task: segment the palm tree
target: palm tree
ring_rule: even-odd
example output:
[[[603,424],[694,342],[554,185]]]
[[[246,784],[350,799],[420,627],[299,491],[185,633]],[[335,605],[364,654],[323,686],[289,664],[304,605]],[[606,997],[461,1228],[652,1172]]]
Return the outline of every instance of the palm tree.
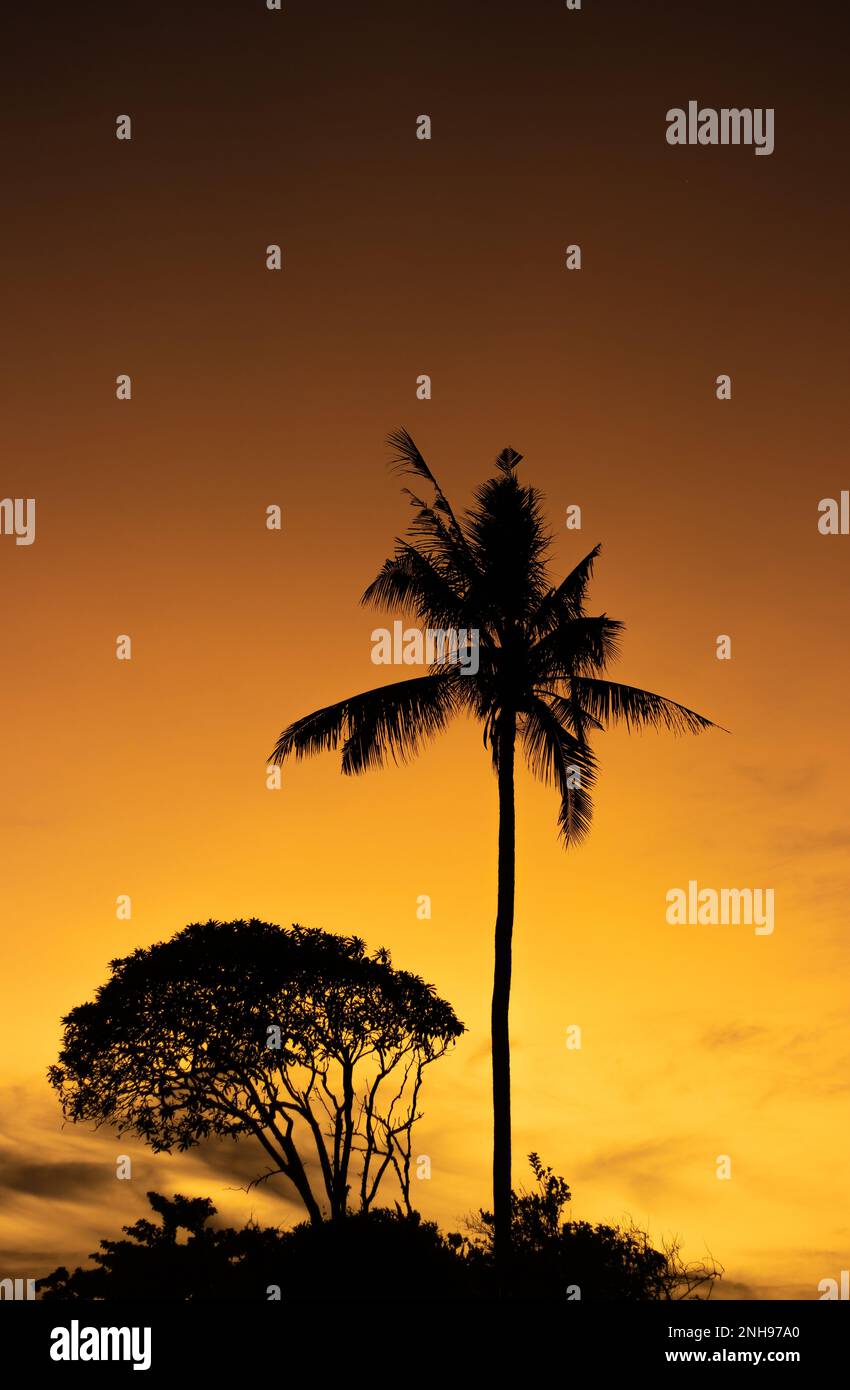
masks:
[[[544,526],[540,492],[517,481],[516,471],[522,456],[508,447],[497,457],[497,472],[476,490],[474,506],[459,520],[410,435],[403,429],[389,436],[397,470],[425,481],[432,494],[430,503],[404,488],[416,513],[406,539],[401,539],[361,601],[415,616],[428,630],[477,632],[479,670],[473,675],[449,652],[441,652],[426,674],[358,694],[297,720],[281,733],[271,759],[278,764],[342,746],[341,771],[348,776],[381,765],[388,756],[399,763],[413,755],[457,713],[467,711],[480,721],[497,778],[499,807],[497,908],[491,1021],[494,1128],[493,1155],[494,1253],[503,1277],[509,1261],[511,1237],[511,1146],[509,1008],[515,885],[515,748],[518,737],[531,770],[556,789],[560,799],[559,828],[565,847],[578,843],[589,831],[597,763],[587,735],[612,724],[695,733],[715,725],[692,710],[652,693],[603,678],[617,654],[623,624],[606,616],[588,616],[584,606],[598,545],[555,587],[547,576],[547,556],[551,539]]]

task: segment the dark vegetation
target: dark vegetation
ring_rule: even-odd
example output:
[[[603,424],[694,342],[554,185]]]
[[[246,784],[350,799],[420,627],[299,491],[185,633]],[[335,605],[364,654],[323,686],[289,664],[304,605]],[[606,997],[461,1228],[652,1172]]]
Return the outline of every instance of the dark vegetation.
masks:
[[[147,1196],[160,1224],[143,1219],[124,1229],[127,1240],[103,1240],[93,1268],[58,1269],[39,1283],[39,1295],[46,1300],[154,1299],[199,1301],[208,1299],[314,1301],[319,1290],[322,1300],[487,1299],[496,1294],[492,1213],[483,1211],[468,1223],[466,1232],[443,1235],[434,1223],[422,1220],[418,1214],[380,1208],[355,1213],[316,1225],[305,1222],[287,1231],[250,1224],[241,1230],[213,1228],[208,1224],[217,1211],[209,1199],[166,1198],[152,1191]],[[565,1221],[562,1209],[570,1199],[567,1184],[530,1155],[537,1186],[532,1192],[513,1193],[512,1226],[514,1257],[510,1290],[515,1298],[541,1300],[672,1300],[708,1297],[720,1271],[713,1266],[684,1265],[675,1246],[657,1251],[641,1230]]]
[[[126,1229],[127,1241],[104,1241],[92,1270],[56,1271],[41,1284],[48,1297],[265,1297],[270,1286],[287,1296],[415,1296],[656,1299],[706,1296],[719,1271],[682,1265],[676,1246],[657,1251],[642,1231],[565,1220],[569,1187],[533,1154],[534,1190],[512,1189],[509,1015],[515,888],[515,768],[519,757],[557,793],[559,834],[568,848],[589,832],[598,765],[590,739],[613,725],[693,734],[714,727],[706,717],[665,697],[609,678],[619,652],[623,623],[586,609],[597,545],[558,583],[553,582],[541,494],[517,477],[522,455],[506,447],[465,513],[456,513],[409,434],[391,435],[397,468],[416,479],[411,526],[362,599],[411,617],[431,632],[475,634],[475,663],[453,660],[444,649],[425,674],[348,697],[288,724],[271,754],[276,764],[339,748],[345,775],[408,759],[459,714],[479,721],[497,780],[499,828],[491,1026],[493,1099],[493,1203],[458,1233],[445,1235],[416,1213],[411,1194],[413,1143],[426,1069],[445,1055],[465,1030],[450,1007],[422,978],[394,968],[387,950],[367,951],[364,941],[295,926],[286,930],[256,920],[191,925],[170,940],[112,962],[110,980],[66,1017],[62,1050],[49,1075],[67,1118],[131,1133],[158,1151],[185,1150],[212,1137],[251,1140],[265,1165],[252,1182],[283,1178],[300,1198],[308,1220],[292,1230],[216,1230],[211,1201],[148,1194],[160,1225],[144,1220]]]

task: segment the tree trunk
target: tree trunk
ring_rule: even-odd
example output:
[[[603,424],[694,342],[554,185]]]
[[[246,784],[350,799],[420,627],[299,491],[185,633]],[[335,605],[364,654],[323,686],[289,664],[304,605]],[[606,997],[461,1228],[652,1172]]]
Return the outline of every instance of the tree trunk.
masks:
[[[498,881],[494,974],[491,1021],[494,1132],[493,1153],[494,1253],[499,1291],[506,1291],[511,1252],[511,1126],[509,1012],[515,885],[515,822],[514,765],[516,722],[514,713],[500,717],[497,736],[499,808]]]
[[[306,1207],[311,1224],[320,1225],[323,1221],[322,1213],[313,1194],[309,1179],[291,1136],[291,1126],[283,1138],[281,1146],[288,1166],[283,1170],[295,1187]]]

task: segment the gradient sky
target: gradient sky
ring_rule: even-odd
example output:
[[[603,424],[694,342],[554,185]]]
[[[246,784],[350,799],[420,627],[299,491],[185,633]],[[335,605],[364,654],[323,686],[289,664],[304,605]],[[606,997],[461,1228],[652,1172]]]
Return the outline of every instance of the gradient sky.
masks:
[[[828,5],[614,3],[361,3],[186,3],[47,4],[23,15],[3,88],[9,128],[2,496],[37,498],[37,542],[25,548],[0,535],[3,671],[0,1274],[42,1275],[144,1214],[146,1188],[210,1195],[227,1220],[296,1218],[281,1190],[239,1191],[264,1162],[245,1145],[157,1159],[138,1142],[63,1126],[43,1073],[56,1056],[62,1016],[104,980],[108,960],[202,919],[252,916],[359,934],[435,984],[470,1029],[456,1051],[429,1074],[417,1150],[433,1159],[417,1205],[450,1229],[490,1197],[489,1010],[496,860],[496,785],[476,727],[460,723],[409,767],[343,780],[333,756],[286,769],[281,792],[265,790],[266,758],[286,722],[382,679],[368,657],[375,616],[357,603],[410,514],[386,465],[386,432],[405,424],[459,508],[507,444],[525,454],[521,475],[545,491],[559,576],[600,540],[604,546],[590,605],[627,623],[620,678],[679,699],[732,731],[689,740],[610,733],[596,740],[602,766],[593,834],[579,851],[559,848],[554,794],[520,774],[513,1013],[515,1181],[532,1147],[573,1185],[573,1216],[638,1222],[724,1264],[726,1295],[808,1298],[850,1261],[846,1179],[850,1150],[847,724],[848,538],[818,535],[817,502],[849,486],[845,355],[847,211],[843,57]],[[688,103],[776,108],[776,152],[667,146],[665,112]],[[775,888],[777,929],[668,927],[664,894],[688,883]],[[133,1182],[115,1181],[115,1155],[133,1154]],[[565,245],[582,244],[582,272],[563,269]],[[284,271],[265,270],[266,244],[283,245]],[[115,401],[115,376],[132,374],[133,402]],[[133,662],[115,661],[117,634],[133,636]],[[116,115],[133,116],[132,142],[114,140]],[[115,921],[115,897],[132,895],[133,921]],[[732,374],[733,400],[715,400],[715,377]],[[582,506],[582,532],[564,530],[565,507]],[[283,507],[283,531],[264,529],[269,504]],[[716,1180],[716,1155],[732,1156],[732,1181]],[[432,375],[433,399],[414,398],[418,374]],[[571,1023],[583,1027],[582,1052],[564,1048]],[[414,138],[420,112],[433,119],[431,142]],[[714,657],[719,633],[732,636],[732,661]],[[433,898],[431,922],[415,917],[420,893]]]

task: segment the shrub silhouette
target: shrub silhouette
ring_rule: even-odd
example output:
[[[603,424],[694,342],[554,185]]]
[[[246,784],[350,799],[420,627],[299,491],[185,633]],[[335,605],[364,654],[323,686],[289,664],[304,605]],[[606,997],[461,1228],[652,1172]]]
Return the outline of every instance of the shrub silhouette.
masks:
[[[514,1296],[530,1299],[565,1298],[569,1296],[583,1300],[676,1300],[708,1297],[721,1271],[715,1264],[685,1264],[675,1241],[658,1250],[651,1245],[647,1234],[634,1225],[624,1228],[564,1219],[564,1209],[572,1198],[568,1184],[532,1152],[528,1159],[537,1183],[536,1190],[512,1191],[512,1284]],[[494,1218],[490,1211],[482,1210],[467,1224],[471,1235],[451,1237],[470,1263],[486,1273],[492,1261],[494,1246]]]
[[[92,1255],[95,1268],[57,1269],[37,1284],[39,1296],[47,1300],[149,1299],[186,1301],[268,1299],[270,1287],[278,1287],[283,1298],[326,1299],[376,1299],[473,1296],[474,1289],[463,1261],[434,1224],[395,1210],[378,1208],[317,1225],[305,1221],[288,1232],[251,1224],[242,1229],[210,1229],[207,1223],[217,1210],[208,1199],[167,1198],[151,1191],[147,1198],[162,1220],[159,1226],[145,1219],[123,1228],[127,1240],[102,1240],[100,1250]],[[183,1242],[177,1236],[182,1227],[188,1235]]]
[[[207,1223],[216,1213],[211,1200],[147,1194],[161,1225],[143,1219],[124,1229],[129,1240],[102,1241],[93,1269],[58,1269],[37,1284],[40,1296],[49,1300],[162,1299],[183,1301],[267,1299],[274,1286],[286,1300],[313,1299],[319,1290],[323,1300],[486,1299],[509,1292],[516,1298],[563,1302],[577,1286],[582,1300],[653,1300],[707,1297],[720,1271],[714,1267],[684,1265],[675,1246],[659,1252],[641,1230],[563,1221],[562,1210],[569,1198],[569,1186],[531,1155],[539,1191],[513,1193],[514,1282],[507,1291],[493,1261],[493,1215],[482,1211],[470,1224],[471,1235],[443,1235],[433,1222],[423,1221],[418,1214],[380,1208],[350,1213],[334,1222],[302,1223],[287,1232],[250,1224],[242,1229],[211,1229]],[[185,1242],[177,1237],[182,1228],[188,1233]]]
[[[195,1300],[220,1297],[261,1296],[248,1271],[266,1263],[271,1267],[279,1232],[250,1225],[241,1231],[208,1229],[207,1223],[217,1212],[210,1199],[190,1199],[177,1194],[170,1199],[153,1191],[147,1193],[150,1206],[161,1218],[160,1226],[144,1218],[123,1229],[128,1240],[101,1240],[100,1250],[90,1256],[97,1266],[92,1269],[77,1268],[73,1273],[61,1266],[36,1285],[40,1296],[47,1300],[95,1300],[120,1299]],[[181,1230],[189,1237],[182,1242],[178,1237]]]

